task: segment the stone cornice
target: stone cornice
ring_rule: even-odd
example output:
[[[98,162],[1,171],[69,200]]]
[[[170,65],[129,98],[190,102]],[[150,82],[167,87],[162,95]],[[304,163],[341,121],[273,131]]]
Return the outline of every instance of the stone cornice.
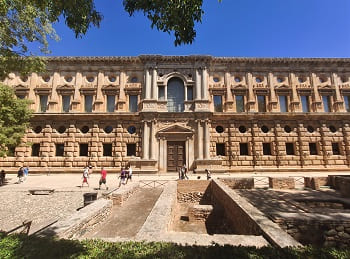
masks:
[[[282,65],[291,65],[295,64],[312,65],[350,65],[350,58],[261,58],[239,57],[215,57],[207,55],[172,56],[154,55],[141,55],[136,57],[126,56],[122,57],[112,56],[100,56],[72,57],[46,57],[45,59],[50,63],[60,62],[67,63],[83,63],[87,64],[96,63],[112,63],[116,64],[135,63],[143,64],[156,62],[183,63],[201,63],[224,64],[259,64]]]

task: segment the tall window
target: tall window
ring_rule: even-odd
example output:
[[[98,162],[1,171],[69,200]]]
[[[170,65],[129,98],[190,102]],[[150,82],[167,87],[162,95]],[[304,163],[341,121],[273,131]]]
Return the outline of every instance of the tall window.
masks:
[[[280,111],[281,112],[288,112],[288,97],[284,95],[280,95],[279,97]]]
[[[239,144],[240,148],[240,155],[244,156],[248,156],[249,154],[248,147],[248,143],[241,143]]]
[[[91,95],[85,95],[85,112],[92,112],[93,102],[93,96]]]
[[[138,108],[137,109],[138,100],[138,96],[136,95],[129,95],[129,111],[132,112],[137,112]]]
[[[165,86],[158,86],[158,99],[161,100],[165,100]]]
[[[168,81],[167,90],[167,107],[169,112],[180,112],[184,111],[184,105],[185,89],[184,84],[182,80],[178,78],[172,78]]]
[[[338,142],[333,142],[332,145],[332,151],[333,155],[338,155],[342,154],[340,152],[340,146]]]
[[[286,155],[295,155],[294,144],[295,143],[285,143],[286,149]]]
[[[309,143],[309,149],[310,155],[316,155],[318,154],[317,145],[316,143]]]
[[[127,156],[136,156],[136,144],[134,143],[131,143],[127,144]]]
[[[347,112],[350,112],[350,96],[344,96],[344,100],[345,108]]]
[[[110,143],[103,143],[103,156],[112,156],[112,144]]]
[[[326,95],[325,95],[321,97],[323,98],[322,99],[324,108],[324,112],[331,112],[331,103],[330,96]]]
[[[214,111],[217,112],[223,112],[222,100],[222,96],[220,95],[214,95]]]
[[[62,143],[58,144],[55,144],[56,150],[55,154],[57,155],[55,156],[64,156],[64,144],[60,144]]]
[[[193,87],[191,86],[187,86],[187,99],[188,101],[193,100]]]
[[[86,143],[82,143],[84,144],[79,144],[79,155],[82,156],[88,156],[88,144]]]
[[[271,143],[263,143],[263,155],[270,155],[272,154],[271,149]]]
[[[63,95],[62,98],[62,111],[65,112],[69,112],[70,108],[71,96],[69,95]]]
[[[40,95],[40,103],[39,112],[45,112],[47,111],[48,101],[48,95]]]
[[[244,101],[244,96],[242,95],[236,95],[235,99],[236,101],[236,112],[243,112],[245,111],[244,106],[245,106]]]
[[[219,156],[225,156],[225,143],[216,143],[216,155]]]
[[[114,112],[115,108],[115,95],[107,95],[107,112]]]
[[[30,155],[38,157],[40,154],[40,144],[38,143],[34,144],[32,146],[32,154]]]
[[[303,112],[310,112],[310,97],[306,95],[302,95],[301,97],[302,111]]]
[[[258,104],[258,112],[266,112],[266,96],[264,95],[259,95],[257,96]]]

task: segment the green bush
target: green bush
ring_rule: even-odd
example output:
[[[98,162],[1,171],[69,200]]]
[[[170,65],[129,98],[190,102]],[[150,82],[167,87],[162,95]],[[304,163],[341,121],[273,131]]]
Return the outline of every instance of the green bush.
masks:
[[[57,239],[51,238],[30,237],[23,235],[14,235],[6,236],[0,232],[0,258],[84,258],[137,258],[141,259],[152,258],[188,258],[192,259],[201,258],[214,258],[218,259],[231,258],[247,259],[270,258],[281,258],[285,259],[294,258],[315,258],[319,259],[336,258],[343,259],[350,258],[350,249],[318,248],[309,246],[301,248],[285,248],[265,247],[261,248],[249,247],[221,246],[214,244],[208,247],[196,246],[182,246],[170,243],[156,242],[147,243],[141,242],[128,242],[114,243],[97,240],[86,240],[82,241]]]

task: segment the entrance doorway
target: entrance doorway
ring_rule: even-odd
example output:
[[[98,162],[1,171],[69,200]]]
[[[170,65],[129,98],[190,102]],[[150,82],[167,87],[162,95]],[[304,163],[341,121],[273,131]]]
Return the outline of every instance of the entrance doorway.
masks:
[[[177,172],[185,163],[185,142],[177,141],[168,141],[167,144],[167,170],[170,171],[175,171]]]

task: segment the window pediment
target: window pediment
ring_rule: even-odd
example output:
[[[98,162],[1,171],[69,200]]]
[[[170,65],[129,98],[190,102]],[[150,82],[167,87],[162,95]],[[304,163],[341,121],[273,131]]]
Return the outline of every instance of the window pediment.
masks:
[[[70,85],[61,85],[63,86],[59,86],[57,89],[57,92],[62,95],[72,95],[74,92],[74,87]]]

